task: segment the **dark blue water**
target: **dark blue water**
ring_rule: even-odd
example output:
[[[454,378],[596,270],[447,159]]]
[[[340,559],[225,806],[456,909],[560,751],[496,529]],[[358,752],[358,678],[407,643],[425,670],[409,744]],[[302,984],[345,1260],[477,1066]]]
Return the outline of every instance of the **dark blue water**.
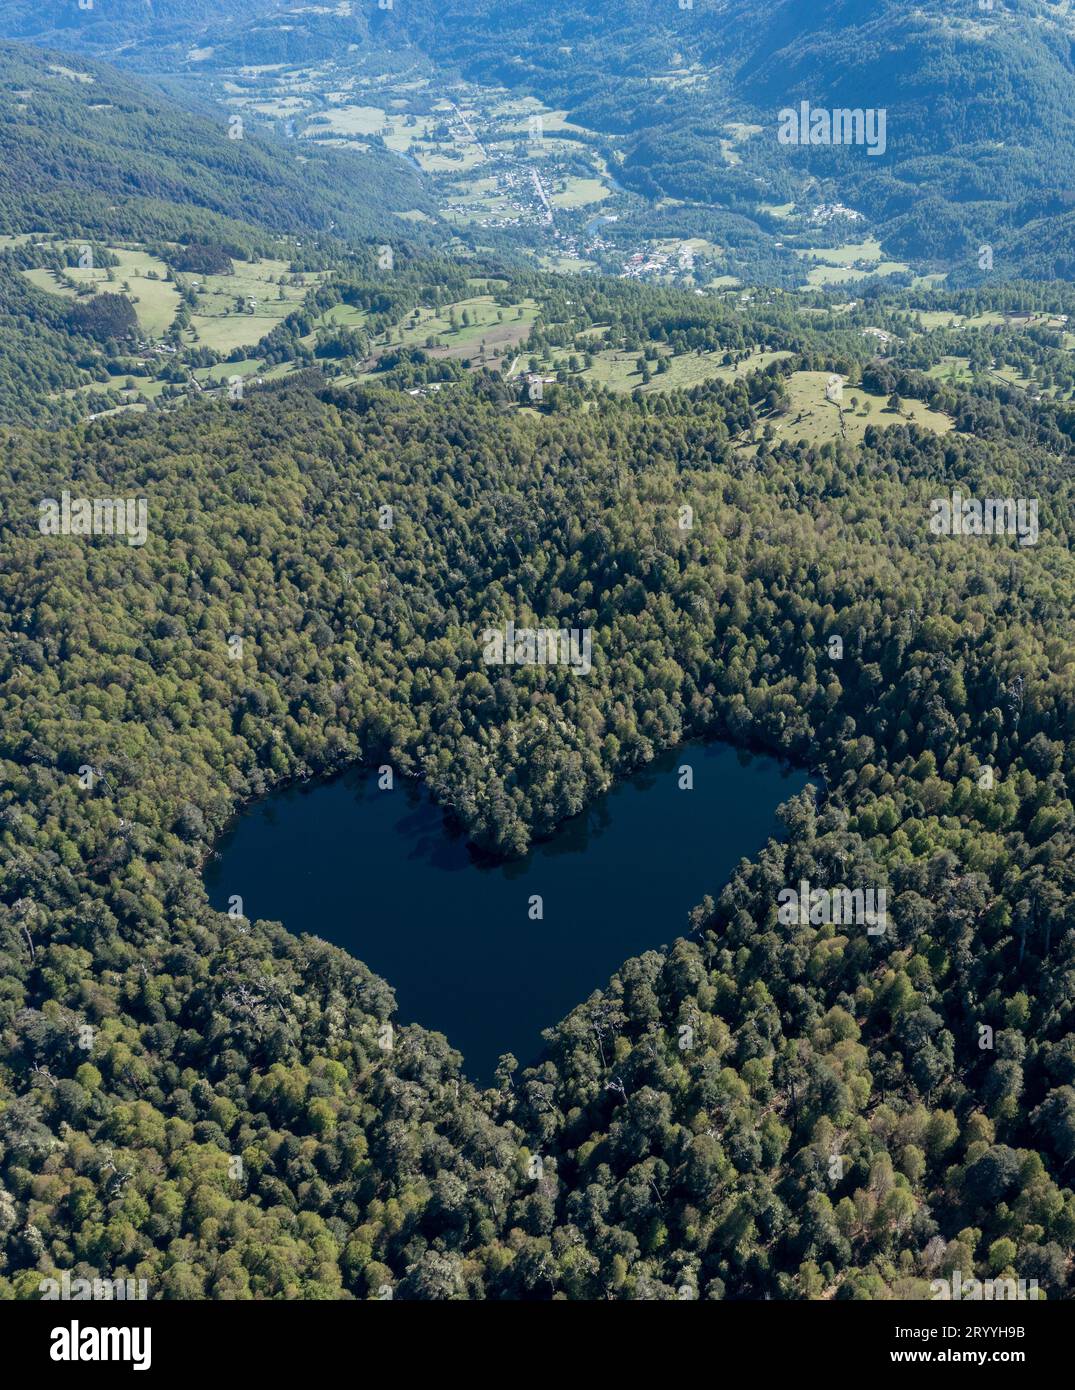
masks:
[[[378,791],[376,773],[356,771],[329,782],[272,795],[249,809],[221,842],[205,876],[212,906],[226,911],[229,895],[241,894],[246,917],[282,921],[292,932],[315,934],[344,947],[390,983],[396,992],[400,1020],[443,1032],[463,1054],[469,1076],[488,1084],[500,1055],[510,1051],[525,1065],[541,1053],[541,1034],[606,982],[625,959],[688,934],[687,912],[708,892],[715,897],[741,857],[753,855],[778,828],[775,808],[806,785],[806,774],[716,743],[690,745],[658,757],[645,771],[625,780],[520,860],[494,865],[479,861],[420,786],[397,779],[394,791]],[[694,790],[680,790],[679,768],[692,767]],[[542,897],[543,920],[530,919],[531,896]]]

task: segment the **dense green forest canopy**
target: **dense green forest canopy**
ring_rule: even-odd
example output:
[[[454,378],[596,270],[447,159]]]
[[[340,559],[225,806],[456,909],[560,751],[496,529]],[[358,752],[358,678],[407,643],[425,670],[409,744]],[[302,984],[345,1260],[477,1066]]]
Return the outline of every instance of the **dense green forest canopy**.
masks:
[[[1071,1039],[1073,814],[1072,483],[1056,429],[1015,403],[993,438],[871,428],[861,449],[774,444],[746,458],[729,441],[774,380],[762,372],[746,381],[641,399],[554,385],[539,412],[517,412],[498,379],[479,374],[432,398],[296,382],[155,417],[115,417],[50,437],[19,430],[6,438],[0,610],[6,627],[0,697],[3,851],[3,1285],[8,1295],[32,1295],[42,1274],[66,1268],[145,1277],[158,1296],[563,1297],[922,1297],[938,1271],[1017,1272],[1063,1297],[1075,1224],[1075,1054]],[[276,784],[364,760],[422,777],[476,840],[512,854],[656,750],[705,732],[823,765],[828,788],[786,806],[786,832],[694,912],[685,939],[633,962],[548,1035],[544,1059],[504,1059],[499,1087],[476,1093],[442,1039],[410,1024],[380,1047],[392,990],[334,947],[209,910],[198,867],[236,806]],[[492,678],[480,659],[481,629],[508,616],[592,627],[595,668],[585,683],[553,667]],[[1040,544],[931,536],[928,501],[953,489],[1040,498]],[[889,932],[777,922],[777,891],[801,880],[888,885]],[[148,499],[148,544],[39,534],[38,503],[62,490]]]
[[[1016,279],[933,292],[920,284],[714,292],[543,272],[483,245],[449,260],[421,180],[382,145],[297,159],[289,142],[253,128],[234,140],[218,108],[184,109],[162,88],[66,50],[116,49],[158,77],[212,27],[223,63],[339,50],[341,15],[229,0],[158,0],[151,36],[134,0],[52,11],[1,0],[3,33],[63,42],[64,52],[0,45],[0,452],[0,1299],[32,1299],[57,1274],[145,1279],[153,1298],[564,1299],[924,1299],[938,1276],[1027,1278],[1051,1301],[1071,1297],[1075,1232],[1075,937],[1068,908],[1075,885],[1075,502],[1071,287]],[[680,920],[652,924],[659,941],[546,1031],[541,1056],[502,1059],[493,1088],[477,1089],[445,1038],[397,1015],[391,984],[325,941],[209,906],[201,871],[225,825],[253,797],[348,765],[385,765],[424,784],[476,847],[514,857],[660,751],[704,735],[772,752],[816,772],[781,812],[782,832]],[[907,161],[861,177],[747,145],[719,193],[746,242],[748,183],[791,196],[800,177],[843,178],[909,255],[960,257],[987,226],[1043,279],[1068,267],[1068,220],[1051,203],[1071,156],[1065,14],[1043,3],[972,20],[939,5],[697,3],[690,9],[415,4],[349,15],[353,42],[430,50],[575,111],[620,143],[624,177],[647,196],[694,197],[711,182],[724,119],[776,101],[785,84],[871,102],[898,39]],[[261,338],[217,349],[189,340],[197,277],[233,277],[266,260],[280,308]],[[485,665],[482,633],[504,623],[590,629],[593,671]],[[887,929],[780,917],[780,893],[803,882],[887,893]],[[931,530],[936,503],[954,494],[1035,504],[1035,540]],[[52,534],[41,509],[64,495],[144,507],[145,536]],[[119,267],[134,254],[159,264],[172,308],[151,345]],[[175,391],[137,412],[114,384],[142,355]],[[653,70],[677,53],[728,72],[653,93]],[[259,369],[237,395],[192,376],[256,351]],[[456,350],[424,326],[448,314],[448,339],[480,300],[489,319]],[[835,376],[824,440],[802,383]],[[73,282],[82,241],[105,279],[95,294]],[[1009,81],[977,98],[983,42]],[[940,107],[937,46],[960,81]],[[614,390],[598,373],[621,355],[632,371]]]

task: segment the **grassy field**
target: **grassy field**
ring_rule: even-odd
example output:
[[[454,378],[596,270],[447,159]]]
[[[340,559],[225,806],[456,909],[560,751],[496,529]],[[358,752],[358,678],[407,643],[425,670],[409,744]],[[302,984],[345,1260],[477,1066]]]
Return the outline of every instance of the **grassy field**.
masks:
[[[300,303],[321,276],[314,273],[292,278],[289,264],[285,261],[265,259],[256,263],[235,261],[233,275],[212,275],[183,277],[191,284],[197,283],[197,307],[191,316],[192,332],[187,335],[188,342],[201,344],[223,354],[257,343]],[[302,284],[279,284],[280,277],[300,279]],[[239,299],[244,303],[241,311],[236,307]]]
[[[926,375],[941,380],[953,380],[957,382],[969,381],[973,379],[973,374],[969,369],[969,358],[956,356],[946,356],[927,370]]]
[[[38,289],[50,293],[74,300],[77,296],[77,291],[70,286],[60,282],[53,271],[45,268],[35,268],[22,271],[23,276]]]
[[[993,380],[1016,386],[1023,390],[1029,390],[1036,384],[1033,378],[1025,376],[1011,367],[1005,366],[997,369],[990,370],[989,375]]]
[[[596,263],[590,260],[559,253],[542,254],[537,257],[537,262],[541,268],[558,273],[578,273],[596,268]]]
[[[481,150],[475,143],[461,144],[451,147],[443,145],[432,148],[421,146],[415,146],[413,153],[423,170],[430,173],[451,173],[455,175],[462,174],[486,162]]]
[[[731,132],[730,137],[726,138],[721,138],[719,142],[723,158],[728,166],[733,167],[740,165],[742,161],[741,156],[735,151],[735,145],[744,143],[753,135],[761,132],[763,128],[757,125],[749,125],[738,122],[726,122],[723,128]]]
[[[503,353],[512,349],[528,335],[538,312],[537,302],[528,299],[508,307],[499,306],[490,294],[465,299],[438,311],[420,310],[416,318],[412,316],[400,330],[390,335],[390,343],[422,347],[432,357],[462,358],[477,355],[483,339],[490,357],[497,348]],[[424,347],[429,336],[435,337],[441,346],[430,349]],[[454,309],[459,327],[453,330],[451,324],[451,314]],[[465,310],[470,321],[463,325],[462,316]]]
[[[962,316],[949,311],[919,310],[918,314],[924,329],[930,331],[940,328],[949,328],[964,321]]]
[[[966,327],[977,328],[1002,325],[1006,322],[1004,313],[990,311],[978,314],[965,320]]]
[[[696,255],[703,255],[711,257],[716,257],[724,254],[725,248],[702,237],[692,237],[679,239],[668,239],[657,242],[661,247],[676,250],[683,248],[688,248]]]
[[[240,107],[244,112],[249,111],[277,120],[281,120],[302,114],[311,105],[308,101],[296,96],[283,96],[262,101],[238,102],[232,103]]]
[[[370,106],[346,106],[331,109],[323,113],[324,120],[318,120],[317,124],[309,127],[310,131],[331,130],[333,134],[354,135],[366,135],[379,134],[388,119],[386,111],[382,108]]]
[[[240,361],[221,363],[211,367],[194,369],[191,374],[196,380],[215,385],[226,383],[233,374],[244,377],[256,375],[260,371],[262,364],[260,360],[255,358],[248,358]]]
[[[183,333],[185,346],[206,346],[224,355],[255,345],[303,300],[322,275],[313,273],[293,277],[288,261],[266,259],[253,264],[235,260],[232,275],[181,274],[178,278],[182,286],[196,291],[197,303],[191,314],[191,327]],[[99,293],[107,291],[127,293],[134,304],[142,333],[149,340],[161,339],[173,323],[181,301],[178,286],[165,278],[169,272],[164,262],[135,247],[111,247],[120,264],[109,269],[67,268],[71,281]],[[232,375],[251,376],[262,372],[263,364],[253,357],[191,372],[197,380],[219,384]],[[39,268],[22,272],[31,283],[46,292],[74,300],[79,292],[49,269]],[[136,376],[134,391],[124,392],[125,376],[111,379],[107,386],[122,391],[132,404],[138,396],[152,398],[162,391],[165,383]],[[345,306],[338,306],[333,315],[341,322],[360,322],[363,316]],[[101,388],[97,385],[75,388],[78,394]]]
[[[856,243],[849,243],[833,248],[814,248],[797,250],[795,254],[814,263],[807,276],[809,286],[817,286],[907,271],[909,267],[904,263],[882,259],[882,250],[879,242],[872,237]]]
[[[566,179],[566,187],[561,191],[554,193],[550,200],[555,206],[567,209],[590,205],[601,201],[611,196],[612,190],[596,178],[584,178],[576,176],[571,176]]]
[[[388,134],[383,137],[387,147],[397,152],[406,153],[416,141],[426,140],[433,123],[431,117],[417,116],[413,125],[409,124],[398,114],[394,113],[388,119]]]
[[[141,250],[111,246],[110,251],[117,257],[120,265],[109,268],[89,268],[69,267],[66,272],[77,284],[96,293],[126,293],[135,307],[141,330],[147,338],[155,339],[163,336],[171,325],[179,305],[179,295],[175,285],[167,280],[167,268],[164,262]],[[22,272],[37,288],[69,298],[76,298],[77,292],[59,281],[52,271],[45,269],[30,269]],[[58,245],[77,249],[81,243],[67,242]]]
[[[321,322],[325,324],[342,325],[350,327],[358,327],[364,325],[368,319],[368,312],[351,305],[341,303],[335,305],[322,316]]]
[[[129,286],[129,295],[134,303],[140,325],[148,338],[158,338],[164,335],[171,326],[179,305],[179,295],[175,285],[166,280],[167,268],[162,261],[142,251],[121,249],[116,252],[121,264],[113,271],[120,287]],[[99,278],[106,272],[94,272]],[[91,272],[74,272],[79,275]]]
[[[827,372],[796,372],[787,381],[787,391],[792,405],[785,414],[772,419],[777,436],[819,444],[844,439],[850,443],[861,443],[867,427],[914,423],[937,434],[947,433],[953,426],[949,417],[931,410],[919,400],[903,401],[902,413],[898,416],[887,409],[887,398],[869,394],[860,387],[844,387],[842,403],[843,429],[841,429],[841,407],[826,398]],[[857,409],[851,404],[857,400]]]
[[[749,362],[728,366],[723,363],[724,351],[700,354],[692,353],[674,357],[663,353],[668,363],[668,371],[656,373],[656,362],[649,363],[651,379],[648,385],[643,385],[641,375],[637,369],[638,353],[606,349],[594,353],[593,367],[580,374],[586,378],[616,391],[632,391],[638,389],[648,393],[690,388],[709,380],[731,380],[767,366],[773,361],[789,356],[791,352],[755,352]]]
[[[48,71],[57,76],[61,76],[69,80],[89,85],[94,83],[95,79],[92,75],[58,64],[49,64]]]
[[[125,374],[110,375],[106,382],[96,382],[66,389],[61,394],[67,397],[78,396],[108,390],[119,391],[128,404],[134,405],[140,397],[152,399],[161,394],[165,387],[165,381]],[[128,390],[126,384],[129,380],[133,380],[135,388]],[[106,413],[115,413],[114,409]]]
[[[192,315],[192,325],[197,337],[192,337],[191,341],[203,344],[223,354],[228,354],[238,349],[252,346],[261,340],[279,321],[279,317],[256,314],[231,314],[227,316],[209,318],[199,315]]]
[[[831,248],[804,250],[796,253],[802,256],[817,259],[834,266],[852,266],[856,261],[879,262],[882,258],[881,246],[877,238],[867,238],[857,243],[847,243],[839,247]]]

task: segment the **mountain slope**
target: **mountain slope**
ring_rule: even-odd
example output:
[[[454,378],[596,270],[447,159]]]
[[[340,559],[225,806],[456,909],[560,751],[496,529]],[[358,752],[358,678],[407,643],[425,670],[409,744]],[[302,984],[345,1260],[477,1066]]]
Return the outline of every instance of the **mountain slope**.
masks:
[[[247,22],[257,14],[285,8],[284,0],[90,0],[85,9],[74,1],[42,5],[35,0],[5,0],[0,7],[0,26],[6,37],[89,51],[114,51],[120,47],[189,41],[209,29]]]
[[[880,303],[839,314],[797,295],[705,296],[583,277],[534,277],[525,288],[545,304],[532,347],[557,379],[536,403],[493,369],[451,373],[437,392],[327,383],[314,371],[234,398],[197,393],[187,410],[118,414],[57,431],[6,428],[0,540],[0,1299],[36,1299],[52,1275],[145,1279],[153,1299],[810,1300],[928,1298],[936,1276],[1034,1278],[1051,1300],[1070,1297],[1075,1236],[1075,811],[1075,482],[1070,465],[1071,407],[986,378],[1019,291],[946,306],[982,367],[968,389],[921,374],[906,310]],[[694,737],[719,737],[825,769],[824,795],[800,794],[783,809],[784,832],[689,913],[655,913],[652,939],[673,944],[633,959],[547,1033],[542,1057],[501,1060],[495,1088],[477,1091],[444,1038],[397,1016],[391,988],[350,955],[275,922],[211,910],[200,871],[238,808],[269,791],[363,763],[422,778],[476,842],[515,854],[622,775]],[[307,243],[339,215],[362,221],[377,189],[346,186],[347,173],[383,165],[326,159],[315,179],[272,140],[230,145],[213,115],[193,115],[96,63],[5,48],[9,178],[2,226],[211,241],[257,250],[285,230]],[[634,8],[576,34],[586,62],[555,64],[538,12],[502,11],[473,33],[509,68],[525,40],[533,79],[564,84],[620,128],[636,180],[711,179],[722,197],[800,175],[745,145],[739,183],[713,179],[722,73],[644,104],[671,30]],[[429,264],[429,276],[315,289],[349,336],[377,334],[416,355],[422,314],[473,292],[472,263]],[[553,666],[494,673],[481,662],[481,632],[506,618],[592,625],[596,661],[584,682]],[[867,11],[828,4],[801,24],[781,5],[750,34],[712,31],[767,103],[780,52],[812,71],[818,23]],[[723,355],[722,376],[658,394],[593,385],[563,359],[599,352],[601,325],[641,368]],[[853,441],[796,434],[791,377],[839,372],[879,402]],[[952,493],[1041,499],[1040,538],[931,534],[931,502]],[[65,491],[147,501],[144,547],[113,536],[42,535],[40,501]],[[781,891],[802,882],[889,890],[886,928],[780,915]],[[0,359],[19,365],[26,323],[54,342],[66,304],[18,277],[22,243],[2,252],[13,290]],[[583,77],[629,18],[642,27],[619,57],[632,74],[586,91]],[[1027,193],[1011,212],[1010,235],[1058,255],[1050,219]],[[914,394],[942,404],[954,428],[936,436],[905,411]],[[935,175],[921,236],[960,208]],[[779,342],[789,354],[751,371],[752,349]],[[1030,331],[1063,350],[1062,320]],[[400,160],[386,198],[412,196]],[[64,387],[46,361],[38,389]]]
[[[281,233],[363,238],[385,235],[394,212],[429,208],[419,177],[401,160],[377,149],[364,153],[328,149],[298,155],[294,146],[269,134],[232,126],[220,111],[179,106],[163,92],[92,59],[78,59],[22,45],[0,44],[0,155],[6,175],[0,200],[0,231],[14,233],[39,229],[143,235],[152,228],[158,235],[180,236],[220,218]]]
[[[383,31],[413,32],[428,49],[460,61],[466,71],[532,88],[552,104],[564,104],[580,123],[628,135],[626,176],[654,196],[735,201],[753,187],[777,202],[802,197],[811,180],[822,178],[873,220],[895,254],[951,264],[970,263],[981,240],[996,241],[1012,231],[1024,198],[1042,199],[1069,186],[1075,162],[1075,23],[1067,8],[1036,3],[1018,10],[959,11],[943,0],[908,7],[900,0],[833,0],[809,5],[787,0],[760,7],[752,0],[737,0],[680,11],[635,4],[602,7],[591,22],[586,6],[569,3],[535,14],[483,2],[475,6],[426,7],[426,28],[409,14],[388,16]],[[885,108],[888,146],[883,157],[869,158],[862,149],[781,146],[776,140],[778,112],[805,99],[817,107]],[[721,154],[722,120],[734,114],[759,123],[762,131],[740,150],[744,167],[729,173]],[[653,79],[672,68],[693,74],[690,84],[668,86]],[[1069,222],[1054,268],[1063,265],[1072,242]]]
[[[0,30],[98,50],[121,37],[123,61],[174,73],[190,65],[191,45],[199,42],[198,64],[302,63],[380,46],[400,53],[418,48],[447,70],[456,65],[473,80],[525,89],[585,126],[618,139],[624,185],[649,198],[705,203],[753,217],[759,205],[840,201],[863,211],[891,255],[952,272],[955,282],[978,278],[977,253],[984,242],[1009,254],[995,258],[993,274],[1066,274],[1075,240],[1072,221],[1066,218],[1047,236],[1048,255],[1026,245],[1020,228],[1069,210],[1054,198],[1069,189],[1075,164],[1075,23],[1069,7],[1030,0],[1015,10],[999,4],[991,12],[935,0],[909,6],[901,0],[778,0],[761,8],[752,0],[699,0],[689,9],[630,0],[621,5],[572,0],[536,9],[484,0],[412,0],[389,9],[353,5],[336,10],[284,4],[192,3],[161,0],[152,17],[131,0],[106,22],[103,6],[57,28],[21,0],[0,2]],[[873,159],[861,149],[780,146],[776,138],[778,111],[803,99],[818,107],[875,107],[887,111],[887,150]],[[762,129],[726,161],[727,121],[755,122]]]
[[[169,275],[159,256],[174,264],[231,269],[230,258],[275,257],[313,267],[388,237],[399,250],[428,238],[422,226],[393,215],[430,206],[416,171],[381,148],[366,153],[312,148],[299,154],[295,144],[249,127],[232,140],[226,115],[215,108],[190,109],[153,86],[92,59],[0,43],[0,235],[13,241],[0,247],[0,420],[74,418],[99,404],[67,395],[76,388],[113,389],[132,372],[134,342],[117,343],[104,326],[95,340],[87,334],[84,312],[60,296],[76,293],[70,284],[50,280],[42,266],[62,270],[76,265],[69,240],[92,242],[102,267],[109,257],[101,248],[126,243],[155,252],[155,277]],[[176,245],[213,246],[209,259],[178,255]],[[151,336],[159,338],[180,305],[176,294],[166,319]],[[199,349],[194,360],[206,367],[221,355]],[[284,299],[285,291],[273,285],[273,298]],[[32,284],[22,272],[47,278]]]

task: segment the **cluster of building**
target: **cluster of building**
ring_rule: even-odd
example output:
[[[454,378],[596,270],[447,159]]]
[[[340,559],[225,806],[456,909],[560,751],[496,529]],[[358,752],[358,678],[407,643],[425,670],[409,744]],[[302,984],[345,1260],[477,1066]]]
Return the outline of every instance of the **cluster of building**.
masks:
[[[839,218],[854,222],[861,222],[866,220],[864,214],[839,203],[820,204],[809,213],[810,221],[822,225]]]
[[[139,339],[136,345],[140,358],[147,360],[155,356],[176,355],[178,350],[175,346],[162,340],[154,342]]]
[[[634,252],[623,262],[619,278],[645,279],[676,272],[689,272],[694,270],[694,250],[688,243],[684,243],[674,249],[647,249]]]

